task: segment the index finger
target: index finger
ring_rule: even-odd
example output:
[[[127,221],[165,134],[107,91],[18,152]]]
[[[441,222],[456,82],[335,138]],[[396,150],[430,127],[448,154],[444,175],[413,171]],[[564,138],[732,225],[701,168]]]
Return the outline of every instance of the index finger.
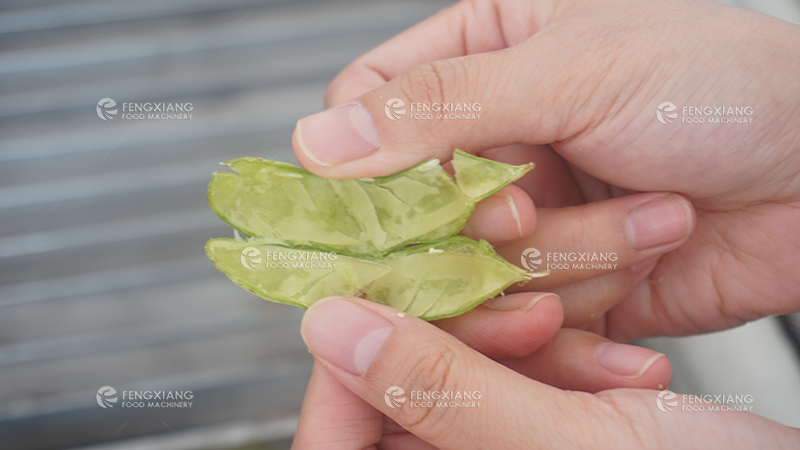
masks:
[[[311,448],[342,449],[361,449],[372,448],[380,441],[383,424],[383,415],[368,403],[348,390],[317,362],[315,362],[312,375],[304,399],[297,431],[292,448],[297,450]]]
[[[428,62],[502,49],[514,44],[507,42],[501,22],[501,6],[494,1],[462,1],[443,10],[431,17],[396,36],[360,57],[343,70],[330,84],[325,97],[326,109],[335,106],[372,90],[413,67]],[[514,41],[521,41],[533,34],[533,30],[525,37],[525,32],[513,37]]]

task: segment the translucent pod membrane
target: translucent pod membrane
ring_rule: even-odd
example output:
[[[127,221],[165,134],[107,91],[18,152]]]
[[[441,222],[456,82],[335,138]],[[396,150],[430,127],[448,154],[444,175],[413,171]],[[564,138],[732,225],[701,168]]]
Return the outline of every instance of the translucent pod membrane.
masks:
[[[358,295],[361,289],[392,270],[388,266],[370,261],[319,250],[294,248],[266,239],[232,239],[223,238],[209,240],[205,248],[207,255],[217,268],[226,275],[235,283],[255,295],[274,302],[289,304],[306,308],[323,297],[340,295],[353,296]]]
[[[534,165],[513,166],[481,158],[456,150],[453,159],[455,179],[442,169],[438,159],[432,159],[406,171],[387,177],[341,180],[324,179],[293,165],[250,157],[236,159],[224,163],[236,172],[216,172],[208,190],[209,203],[219,217],[238,231],[252,237],[276,239],[292,246],[304,246],[356,256],[378,256],[412,244],[431,243],[456,234],[461,230],[476,204],[527,173]]]
[[[379,261],[391,268],[389,272],[374,280],[366,289],[366,298],[375,302],[388,305],[425,320],[435,320],[455,316],[468,311],[488,299],[497,295],[512,284],[530,279],[528,273],[502,259],[486,241],[477,242],[465,237],[450,237],[435,244],[420,245],[393,252]]]
[[[531,275],[500,258],[486,241],[477,242],[464,237],[452,237],[430,244],[413,246],[384,255],[369,258],[340,255],[324,251],[285,246],[268,239],[212,239],[206,246],[206,252],[218,269],[243,288],[267,300],[299,306],[305,308],[324,297],[338,295],[358,295],[375,302],[388,305],[426,320],[434,320],[458,315],[495,296],[513,283],[529,280]]]

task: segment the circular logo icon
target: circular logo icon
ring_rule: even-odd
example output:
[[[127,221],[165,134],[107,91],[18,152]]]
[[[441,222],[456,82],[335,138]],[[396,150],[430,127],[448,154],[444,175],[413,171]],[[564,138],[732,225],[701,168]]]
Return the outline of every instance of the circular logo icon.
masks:
[[[392,386],[386,390],[384,398],[387,406],[394,409],[400,407],[406,400],[404,395],[405,393],[403,389],[397,386]]]
[[[535,248],[528,248],[522,252],[521,257],[521,263],[524,268],[533,271],[537,270],[537,269],[542,262],[541,255],[540,251]]]
[[[673,113],[677,108],[673,103],[669,102],[664,102],[659,104],[656,111],[656,116],[658,121],[663,124],[673,123],[671,122],[677,117],[677,113]]]
[[[118,400],[116,396],[117,391],[113,388],[109,386],[102,386],[98,391],[96,395],[96,400],[99,405],[103,408],[109,408],[113,407]]]
[[[240,257],[240,261],[243,267],[250,269],[254,269],[257,265],[261,263],[262,259],[257,256],[260,256],[260,252],[257,248],[253,247],[246,247],[242,252]]]
[[[117,114],[118,110],[113,108],[117,105],[113,99],[109,98],[102,98],[98,103],[96,109],[97,115],[103,120],[108,120],[113,119],[113,116]]]
[[[406,110],[402,108],[406,105],[401,99],[397,98],[391,98],[386,102],[384,110],[386,117],[393,121],[400,119],[403,114],[405,114]]]
[[[676,407],[678,402],[676,401],[677,396],[675,393],[669,390],[665,390],[660,392],[657,396],[656,401],[656,405],[659,410],[663,412],[667,412],[672,410],[672,408]]]

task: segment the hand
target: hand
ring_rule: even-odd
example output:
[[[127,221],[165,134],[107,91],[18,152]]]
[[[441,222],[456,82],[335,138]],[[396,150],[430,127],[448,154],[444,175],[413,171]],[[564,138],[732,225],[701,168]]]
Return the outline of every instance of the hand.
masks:
[[[657,410],[656,391],[637,389],[614,389],[595,394],[563,391],[532,380],[474,351],[445,332],[412,316],[398,317],[396,310],[360,299],[332,297],[314,304],[305,315],[302,327],[304,340],[317,361],[306,396],[293,449],[457,449],[632,449],[713,448],[740,449],[763,448],[780,449],[798,448],[800,432],[754,415],[738,412],[686,412],[679,408],[666,412]],[[429,407],[411,403],[421,391],[477,392],[474,407]],[[392,409],[385,401],[385,394],[392,385],[403,388],[405,401]]]
[[[300,162],[318,175],[341,178],[387,175],[431,157],[447,160],[455,147],[501,159],[533,159],[540,165],[523,185],[540,208],[535,231],[498,250],[514,263],[525,247],[556,252],[616,252],[620,257],[615,271],[558,271],[527,286],[528,290],[553,290],[563,297],[566,326],[583,326],[620,342],[655,335],[682,335],[728,328],[756,318],[800,310],[800,273],[795,268],[798,264],[800,209],[800,93],[795,80],[800,67],[800,33],[797,27],[772,18],[711,2],[641,2],[632,0],[578,1],[477,0],[461,2],[358,59],[332,82],[326,103],[340,106],[299,121],[293,144]],[[387,100],[396,97],[410,103],[481,103],[480,120],[390,120],[383,114]],[[681,107],[752,107],[751,123],[719,124],[658,123],[655,108],[667,100]],[[489,231],[490,216],[475,216],[467,232],[477,236],[517,229],[519,237],[531,232],[532,208],[523,191],[510,189],[510,197],[495,198],[495,210],[505,206],[504,226]]]

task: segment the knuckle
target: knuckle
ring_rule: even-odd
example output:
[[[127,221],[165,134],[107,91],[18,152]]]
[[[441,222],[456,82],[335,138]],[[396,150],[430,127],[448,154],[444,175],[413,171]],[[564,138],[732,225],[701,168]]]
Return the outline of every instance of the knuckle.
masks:
[[[447,97],[451,86],[457,86],[461,77],[457,74],[451,61],[445,60],[425,63],[412,69],[406,73],[402,82],[405,90],[407,90],[412,101],[429,102],[427,103],[443,102]]]
[[[399,80],[399,86],[401,91],[411,103],[426,104],[440,104],[456,101],[471,89],[469,82],[468,69],[465,63],[457,58],[430,62],[422,64],[404,73]],[[442,126],[447,121],[431,120],[416,122],[428,131],[432,135],[438,134],[438,127]]]
[[[423,390],[440,390],[446,386],[455,361],[455,356],[451,350],[447,349],[442,350],[437,348],[436,351],[428,350],[418,357],[410,367],[408,375],[408,381],[411,385],[419,388]]]
[[[414,361],[410,361],[406,374],[407,385],[411,391],[420,392],[441,392],[447,390],[455,390],[451,375],[453,374],[456,361],[456,356],[452,350],[435,347],[428,350],[423,350],[424,354],[416,354]],[[429,438],[433,436],[441,437],[448,433],[449,426],[456,418],[459,413],[459,408],[436,407],[436,400],[431,400],[433,407],[424,406],[409,408],[403,408],[397,412],[403,416],[396,419],[402,425],[413,432],[423,434]]]

